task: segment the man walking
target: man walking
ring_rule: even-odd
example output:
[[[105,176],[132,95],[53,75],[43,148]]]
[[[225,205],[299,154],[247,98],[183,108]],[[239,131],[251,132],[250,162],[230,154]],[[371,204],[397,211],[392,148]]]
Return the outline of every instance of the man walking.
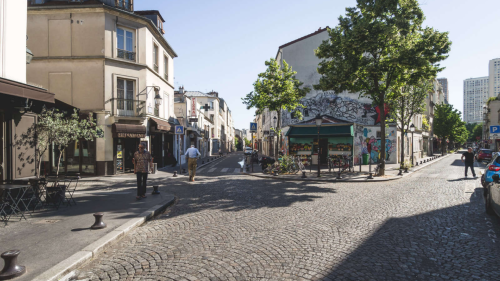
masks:
[[[201,154],[198,150],[194,145],[190,145],[192,146],[188,149],[187,149],[185,154],[188,158],[188,166],[189,180],[190,182],[194,182],[195,172],[196,174],[197,163],[197,159]]]
[[[143,148],[145,148],[144,144],[140,143],[139,146],[139,151],[135,152],[132,161],[134,165],[134,172],[137,176],[137,194],[136,199],[146,198],[146,184],[149,171],[153,169],[153,159],[150,153]]]
[[[467,178],[468,167],[470,167],[471,170],[474,178],[476,178],[476,175],[474,169],[475,153],[474,155],[473,151],[471,147],[468,147],[468,151],[464,153],[463,154],[461,158],[462,162],[466,163],[465,164],[465,177]],[[465,162],[464,160],[465,157]]]

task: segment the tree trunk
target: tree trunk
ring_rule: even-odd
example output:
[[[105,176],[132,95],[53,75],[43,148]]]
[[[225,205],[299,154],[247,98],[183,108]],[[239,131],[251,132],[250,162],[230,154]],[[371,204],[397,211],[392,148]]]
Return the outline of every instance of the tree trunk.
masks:
[[[404,126],[402,126],[401,129],[401,145],[400,143],[401,149],[400,166],[401,167],[403,166],[405,153],[404,152]]]
[[[386,136],[385,131],[386,133],[385,122],[385,109],[384,98],[382,97],[379,105],[380,109],[380,118],[381,136],[380,157],[380,163],[379,176],[384,176],[385,174],[385,170],[386,140]]]
[[[58,176],[59,172],[59,170],[61,158],[63,154],[62,150],[60,148],[60,154],[58,158],[57,165],[56,177]]]

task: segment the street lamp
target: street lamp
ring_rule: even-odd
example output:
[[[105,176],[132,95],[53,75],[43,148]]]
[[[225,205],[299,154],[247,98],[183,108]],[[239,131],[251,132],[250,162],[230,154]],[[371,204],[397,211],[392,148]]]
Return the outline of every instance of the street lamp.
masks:
[[[319,113],[315,118],[316,125],[317,127],[318,135],[317,142],[318,148],[318,152],[317,165],[318,163],[317,177],[320,177],[320,145],[319,147],[320,141],[320,129],[322,122],[322,118]]]
[[[412,165],[413,167],[414,161],[414,153],[413,149],[414,143],[413,138],[414,140],[413,136],[414,130],[415,132],[415,128],[414,124],[411,124],[410,126],[410,130],[412,134],[412,156],[411,154]]]

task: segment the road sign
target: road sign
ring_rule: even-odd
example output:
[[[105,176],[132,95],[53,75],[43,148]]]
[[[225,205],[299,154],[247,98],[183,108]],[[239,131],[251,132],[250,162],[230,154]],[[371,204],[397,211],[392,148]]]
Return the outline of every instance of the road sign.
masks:
[[[178,135],[183,135],[184,133],[184,127],[179,125],[177,126],[175,126],[175,134]]]
[[[491,139],[500,139],[500,133],[495,133],[497,134],[490,134],[489,137]]]
[[[476,139],[478,140],[482,137],[479,136],[477,136]]]
[[[251,121],[250,126],[250,132],[256,132],[257,130],[257,123],[252,123]],[[500,130],[499,131],[500,133]]]
[[[495,134],[500,133],[500,125],[493,125],[495,126],[490,126],[490,132],[491,134]]]

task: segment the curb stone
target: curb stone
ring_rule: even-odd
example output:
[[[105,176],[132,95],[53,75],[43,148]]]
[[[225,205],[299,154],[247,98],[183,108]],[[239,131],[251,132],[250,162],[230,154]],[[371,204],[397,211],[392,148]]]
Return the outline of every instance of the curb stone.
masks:
[[[129,220],[120,226],[66,259],[34,278],[33,281],[51,281],[62,280],[66,281],[75,276],[75,270],[98,256],[103,251],[123,237],[129,232],[144,223],[149,219],[160,213],[174,203],[175,198],[172,194],[170,199],[166,200],[163,204],[157,205],[144,212],[136,217]]]
[[[443,159],[455,153],[451,153],[446,155],[445,155],[435,159],[436,161],[427,162],[424,166],[424,164],[420,165],[416,168],[409,170],[409,173],[404,174],[401,176],[396,176],[392,178],[383,178],[379,179],[375,178],[370,180],[366,178],[349,180],[343,179],[339,180],[334,178],[326,179],[308,178],[304,179],[300,178],[285,178],[281,177],[269,176],[257,174],[252,174],[244,171],[240,173],[242,174],[262,178],[269,179],[273,179],[285,181],[305,181],[328,182],[380,182],[397,180],[408,176],[414,173]]]

